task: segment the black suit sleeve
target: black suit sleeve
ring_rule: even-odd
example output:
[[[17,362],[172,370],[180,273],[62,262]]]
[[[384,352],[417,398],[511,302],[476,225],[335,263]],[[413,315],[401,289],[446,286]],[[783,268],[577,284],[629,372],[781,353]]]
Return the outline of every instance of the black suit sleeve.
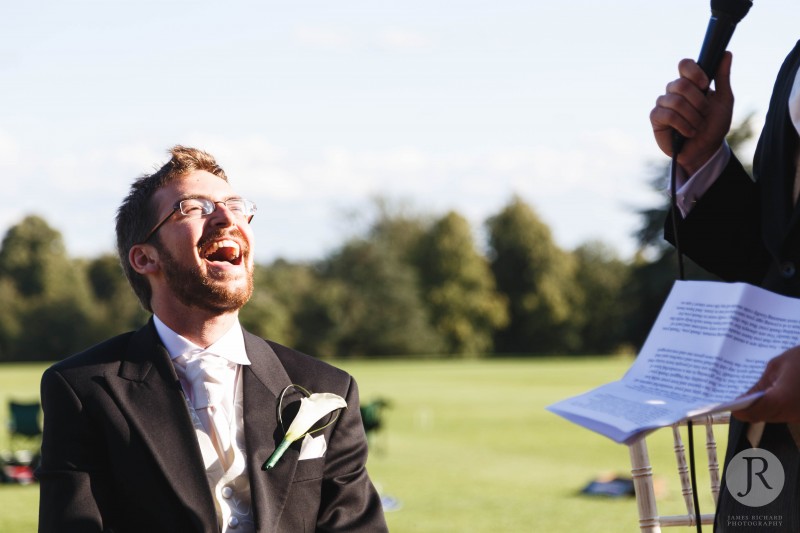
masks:
[[[107,491],[106,477],[108,473],[102,462],[105,453],[97,448],[89,420],[81,401],[67,382],[57,371],[50,369],[44,373],[41,384],[41,397],[45,421],[42,444],[42,462],[36,473],[40,484],[39,531],[43,533],[68,531],[73,532],[99,532],[104,530],[101,515],[102,500]]]
[[[705,269],[726,281],[743,281],[758,285],[762,282],[770,263],[770,256],[763,242],[761,230],[761,202],[758,184],[753,181],[737,159],[732,156],[724,171],[692,209],[685,219],[678,213],[678,239],[684,254]],[[676,241],[675,229],[670,215],[667,219],[665,238],[674,245]]]

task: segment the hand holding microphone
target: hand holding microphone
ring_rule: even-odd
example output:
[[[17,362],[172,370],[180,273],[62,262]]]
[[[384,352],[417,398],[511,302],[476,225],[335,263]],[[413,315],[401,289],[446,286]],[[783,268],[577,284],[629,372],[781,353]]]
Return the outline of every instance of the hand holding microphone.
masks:
[[[752,0],[711,0],[711,8],[712,14],[697,63],[710,79],[713,79],[720,62],[734,32],[736,26],[748,12],[752,4]]]
[[[678,161],[688,174],[692,174],[719,149],[730,127],[733,105],[733,96],[730,86],[730,73],[731,57],[725,51],[736,25],[746,14],[752,4],[751,0],[712,0],[711,5],[712,14],[697,63],[687,58],[679,63],[680,77],[667,85],[666,93],[657,99],[655,108],[651,111],[650,118],[656,140],[663,152],[668,155],[679,154]],[[715,91],[709,91],[710,82],[716,74]],[[685,139],[690,140],[684,150]]]

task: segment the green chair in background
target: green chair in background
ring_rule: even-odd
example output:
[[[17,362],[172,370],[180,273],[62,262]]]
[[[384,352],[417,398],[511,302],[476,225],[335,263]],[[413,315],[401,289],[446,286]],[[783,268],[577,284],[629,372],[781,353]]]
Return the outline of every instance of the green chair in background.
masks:
[[[24,403],[11,400],[9,403],[9,410],[10,414],[9,423],[9,443],[12,453],[16,453],[21,450],[25,450],[30,451],[33,455],[38,454],[41,444],[41,439],[42,431],[39,419],[40,417],[41,407],[39,402],[30,402]]]
[[[383,410],[390,406],[390,402],[384,398],[379,398],[361,405],[360,410],[363,424],[367,438],[368,444],[370,448],[374,448],[376,436],[383,426]]]
[[[38,466],[40,455],[42,428],[39,420],[41,409],[39,402],[30,402],[24,403],[11,400],[9,404],[9,449],[0,451],[0,482],[5,483],[28,484],[35,482],[35,468]]]

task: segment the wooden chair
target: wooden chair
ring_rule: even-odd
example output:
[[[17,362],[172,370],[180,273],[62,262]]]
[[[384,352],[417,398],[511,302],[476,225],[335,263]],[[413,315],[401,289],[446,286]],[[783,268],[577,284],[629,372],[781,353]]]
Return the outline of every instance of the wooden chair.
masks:
[[[686,514],[666,516],[659,516],[653,481],[653,473],[648,453],[647,438],[642,438],[629,446],[633,479],[639,515],[639,524],[642,532],[660,532],[662,527],[687,526],[696,526],[696,521],[693,494],[686,458],[686,452],[680,430],[687,423],[683,422],[672,426],[674,449],[677,462],[677,469],[686,510]],[[715,508],[717,504],[720,490],[720,471],[713,425],[723,425],[727,428],[730,418],[729,413],[721,413],[692,419],[694,428],[698,430],[702,427],[705,429],[710,488]],[[714,520],[714,512],[701,515],[701,524],[712,524]],[[697,449],[699,442],[695,441]]]

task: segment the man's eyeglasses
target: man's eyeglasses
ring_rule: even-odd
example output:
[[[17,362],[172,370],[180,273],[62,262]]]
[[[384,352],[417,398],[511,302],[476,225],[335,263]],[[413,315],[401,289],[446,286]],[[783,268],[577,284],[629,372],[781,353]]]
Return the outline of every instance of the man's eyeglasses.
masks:
[[[215,201],[205,198],[191,198],[177,202],[168,215],[155,225],[142,242],[143,243],[147,242],[172,216],[176,211],[180,212],[183,216],[192,219],[210,215],[217,209],[217,204],[223,204],[236,218],[246,219],[249,224],[257,209],[256,204],[248,200],[241,198],[233,198],[223,201]]]

